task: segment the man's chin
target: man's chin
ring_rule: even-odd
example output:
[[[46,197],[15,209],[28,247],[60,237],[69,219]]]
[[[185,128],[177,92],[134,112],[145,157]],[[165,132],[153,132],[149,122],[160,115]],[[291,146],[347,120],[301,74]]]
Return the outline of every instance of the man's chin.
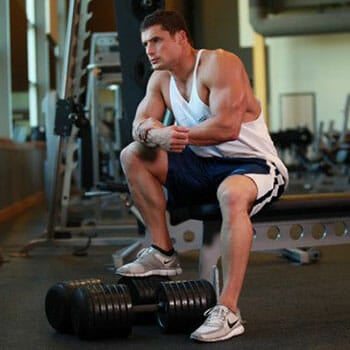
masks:
[[[158,64],[152,64],[151,66],[153,70],[163,70],[165,69],[162,65],[157,63]]]

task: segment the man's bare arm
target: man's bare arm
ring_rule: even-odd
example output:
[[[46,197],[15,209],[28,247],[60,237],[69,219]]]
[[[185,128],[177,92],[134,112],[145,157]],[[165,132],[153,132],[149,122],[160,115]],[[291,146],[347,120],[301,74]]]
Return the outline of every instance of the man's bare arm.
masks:
[[[163,96],[161,87],[164,82],[163,80],[165,75],[164,72],[154,72],[149,81],[146,94],[144,98],[139,104],[133,124],[133,138],[138,141],[149,147],[160,147],[167,151],[176,152],[182,152],[188,143],[188,128],[177,126],[176,125],[166,126],[162,122],[165,114],[166,106]]]
[[[148,83],[145,97],[142,100],[138,105],[132,127],[132,135],[134,140],[138,141],[147,145],[147,138],[150,128],[163,127],[162,121],[166,108],[165,103],[163,99],[161,91],[159,78],[159,74],[155,73],[151,75]]]
[[[201,146],[217,144],[237,139],[243,119],[247,111],[247,87],[247,77],[243,65],[237,56],[221,50],[218,50],[210,54],[207,58],[206,66],[208,66],[207,72],[204,81],[209,90],[209,107],[212,114],[212,117],[190,129],[189,138],[190,144]]]

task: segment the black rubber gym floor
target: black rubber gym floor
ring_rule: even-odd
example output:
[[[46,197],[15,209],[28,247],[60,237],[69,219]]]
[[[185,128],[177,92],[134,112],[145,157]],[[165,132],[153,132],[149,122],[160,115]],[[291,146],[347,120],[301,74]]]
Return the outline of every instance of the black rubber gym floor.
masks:
[[[191,349],[207,347],[225,349],[278,349],[345,350],[350,348],[350,245],[326,247],[321,248],[322,257],[318,263],[306,266],[299,266],[289,263],[274,252],[252,253],[240,302],[241,311],[245,320],[246,334],[224,342],[211,344],[202,344],[191,341],[187,334],[162,334],[156,324],[134,325],[132,333],[127,339],[113,338],[90,341],[84,341],[72,335],[58,334],[47,322],[44,309],[44,302],[47,291],[55,282],[80,278],[100,277],[110,280],[114,278],[111,268],[111,256],[117,247],[91,247],[88,251],[88,255],[83,257],[73,256],[70,248],[40,247],[30,251],[30,257],[14,257],[10,254],[19,250],[31,239],[39,237],[46,227],[47,214],[44,207],[36,207],[14,219],[0,224],[0,246],[7,261],[0,265],[0,350],[23,349],[76,349],[81,347],[85,350],[94,349]],[[180,255],[185,272],[181,279],[197,279],[197,267],[198,251]]]

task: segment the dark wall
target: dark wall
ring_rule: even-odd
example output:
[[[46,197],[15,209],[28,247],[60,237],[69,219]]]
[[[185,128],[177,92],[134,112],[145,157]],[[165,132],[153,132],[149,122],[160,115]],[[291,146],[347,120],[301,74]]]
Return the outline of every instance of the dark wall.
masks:
[[[121,67],[123,80],[121,86],[123,110],[123,117],[120,122],[120,126],[122,138],[121,141],[123,147],[132,141],[132,134],[131,136],[132,125],[137,107],[145,93],[148,79],[151,73],[151,68],[140,38],[140,25],[144,17],[155,10],[160,8],[164,8],[164,1],[160,0],[149,2],[150,6],[141,6],[142,2],[119,0],[115,0],[115,5],[118,35],[120,48]],[[138,3],[138,6],[134,5]]]
[[[13,1],[10,1],[10,19],[11,41],[11,53],[12,75],[12,89],[15,91],[26,91],[28,88],[28,77],[27,62],[26,23],[25,0],[17,0]]]
[[[94,14],[89,22],[88,27],[91,32],[115,32],[116,30],[115,2],[115,0],[93,0],[90,5],[90,11]]]
[[[212,49],[221,48],[232,52],[238,55],[242,60],[246,67],[248,74],[251,78],[253,77],[252,56],[252,50],[250,49],[241,48],[239,44],[239,31],[238,8],[238,0],[215,0],[215,4],[212,0],[193,0],[192,2],[193,34],[195,43],[198,48],[205,48]]]

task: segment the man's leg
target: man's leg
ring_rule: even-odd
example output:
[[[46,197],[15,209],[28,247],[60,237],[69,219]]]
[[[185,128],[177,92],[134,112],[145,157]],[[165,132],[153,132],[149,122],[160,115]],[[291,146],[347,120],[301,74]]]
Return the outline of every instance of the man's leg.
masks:
[[[176,275],[182,272],[176,252],[174,252],[167,226],[166,219],[166,201],[162,186],[166,180],[168,165],[167,153],[159,148],[152,149],[147,148],[136,142],[134,142],[125,148],[121,153],[121,163],[128,182],[130,191],[136,206],[142,215],[145,224],[151,235],[152,243],[152,247],[142,250],[138,255],[136,260],[117,269],[117,273],[121,275],[128,276],[170,275]]]
[[[134,142],[121,151],[121,164],[125,175],[128,182],[130,191],[134,202],[141,214],[147,227],[151,234],[152,242],[159,247],[165,250],[169,250],[173,247],[170,239],[166,223],[166,201],[162,186],[166,180],[168,163],[166,152],[158,148],[147,148],[136,142]]]
[[[218,190],[218,197],[221,209],[223,219],[221,233],[221,243],[223,274],[223,288],[219,299],[219,303],[225,305],[236,313],[240,292],[242,288],[250,254],[253,236],[253,229],[249,214],[251,208],[257,197],[257,188],[254,182],[250,178],[240,175],[228,177],[220,186]]]
[[[218,189],[217,194],[222,214],[221,243],[221,252],[223,272],[223,288],[216,307],[209,311],[208,316],[204,324],[191,334],[191,338],[201,341],[210,342],[225,340],[237,335],[242,334],[244,330],[237,305],[240,294],[242,288],[250,253],[253,235],[253,230],[249,215],[250,209],[257,197],[257,188],[254,182],[248,177],[241,175],[235,175],[229,177],[222,182]]]

